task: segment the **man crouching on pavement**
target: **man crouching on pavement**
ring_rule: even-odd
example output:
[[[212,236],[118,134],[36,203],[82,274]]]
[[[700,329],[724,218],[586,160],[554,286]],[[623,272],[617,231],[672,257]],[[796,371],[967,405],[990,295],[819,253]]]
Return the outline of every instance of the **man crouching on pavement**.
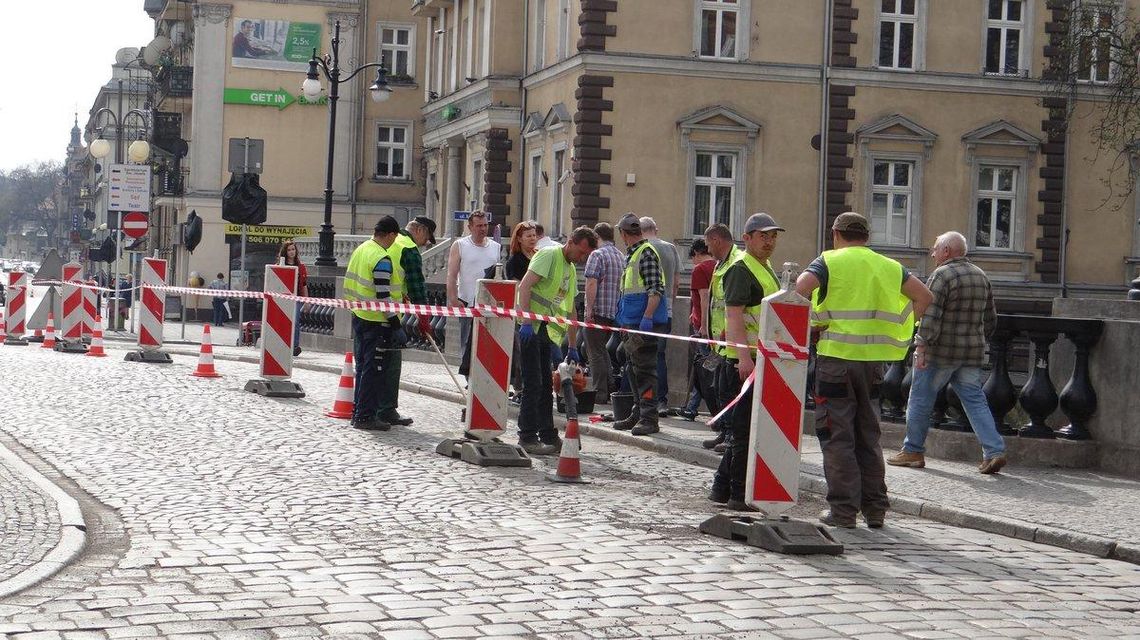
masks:
[[[561,441],[553,422],[554,409],[551,358],[552,347],[561,344],[564,337],[568,337],[568,357],[571,362],[581,361],[576,348],[577,327],[522,318],[518,332],[521,352],[521,372],[523,392],[518,421],[519,445],[531,455],[553,455],[561,452]],[[575,264],[582,264],[598,244],[598,236],[592,229],[583,226],[573,230],[565,245],[548,246],[534,254],[525,275],[518,286],[517,308],[546,316],[573,317],[575,298],[578,290]]]

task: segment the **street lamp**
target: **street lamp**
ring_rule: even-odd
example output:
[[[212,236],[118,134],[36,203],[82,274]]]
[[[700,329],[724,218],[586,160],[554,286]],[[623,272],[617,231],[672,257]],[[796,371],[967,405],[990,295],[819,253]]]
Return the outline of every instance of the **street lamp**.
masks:
[[[114,124],[115,136],[114,154],[113,162],[118,163],[123,161],[123,125],[130,116],[138,117],[142,122],[138,139],[130,143],[127,152],[127,159],[135,163],[145,162],[150,156],[150,147],[145,138],[148,122],[148,112],[138,109],[132,109],[124,114],[122,110],[123,106],[123,82],[120,78],[118,82],[118,107],[116,112],[103,106],[92,115],[96,126],[95,131],[99,137],[91,142],[88,148],[90,155],[96,159],[102,159],[108,156],[113,148],[110,142],[103,137],[105,127],[97,125],[101,116],[106,116]],[[116,211],[117,225],[115,243],[114,278],[115,290],[118,286],[122,239],[121,234],[122,211]],[[109,327],[117,326],[119,315],[119,296],[115,295],[113,302],[113,312]]]
[[[333,246],[335,233],[332,224],[333,170],[336,115],[339,96],[339,85],[351,80],[364,69],[377,68],[376,79],[369,88],[372,98],[376,102],[382,102],[388,99],[392,92],[385,77],[388,72],[381,63],[368,63],[357,68],[342,80],[339,62],[340,30],[340,21],[334,23],[334,34],[331,43],[331,54],[319,59],[315,48],[309,63],[309,70],[301,88],[306,99],[313,101],[319,98],[321,90],[320,76],[323,75],[329,83],[329,126],[323,225],[319,233],[319,254],[315,262],[316,266],[335,267],[336,263]]]

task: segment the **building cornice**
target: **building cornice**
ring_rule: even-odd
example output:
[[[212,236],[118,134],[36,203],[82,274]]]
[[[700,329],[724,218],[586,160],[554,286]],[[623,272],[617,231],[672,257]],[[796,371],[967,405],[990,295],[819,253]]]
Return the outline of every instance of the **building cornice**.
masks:
[[[423,147],[432,148],[446,144],[449,140],[459,138],[465,139],[475,133],[482,132],[492,128],[504,128],[513,130],[518,127],[520,116],[520,109],[516,107],[493,106],[449,123],[430,131],[425,131],[423,135]]]

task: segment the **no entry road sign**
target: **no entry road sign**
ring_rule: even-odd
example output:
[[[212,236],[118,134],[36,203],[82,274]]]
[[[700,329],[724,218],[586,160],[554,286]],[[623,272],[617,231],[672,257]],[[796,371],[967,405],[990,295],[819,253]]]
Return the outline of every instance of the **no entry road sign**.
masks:
[[[143,237],[147,233],[149,225],[148,217],[145,213],[132,211],[123,215],[122,220],[122,229],[125,234],[131,238],[136,239]]]

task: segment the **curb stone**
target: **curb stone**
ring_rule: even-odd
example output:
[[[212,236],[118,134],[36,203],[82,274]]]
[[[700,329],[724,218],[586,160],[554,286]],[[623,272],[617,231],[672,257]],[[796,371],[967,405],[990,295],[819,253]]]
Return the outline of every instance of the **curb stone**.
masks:
[[[87,544],[86,522],[78,502],[13,451],[0,443],[0,458],[17,473],[21,474],[54,502],[60,517],[60,537],[57,543],[41,560],[8,579],[0,580],[0,600],[38,584],[68,566],[83,550]]]
[[[951,525],[1062,548],[1099,557],[1140,564],[1140,546],[1091,535],[943,505],[916,498],[895,494],[890,496],[893,511]],[[627,445],[661,454],[681,462],[714,469],[719,465],[720,456],[710,451],[699,450],[687,444],[669,441],[667,437],[643,437],[580,422],[580,434]],[[410,382],[400,381],[400,388],[406,391],[444,401],[460,404],[466,403],[464,396],[456,392]],[[799,486],[802,491],[826,497],[827,486],[825,478],[800,471]],[[306,370],[339,374],[341,368],[325,365],[295,362],[294,367]],[[258,364],[258,357],[214,353],[214,359]],[[198,356],[198,350],[165,349],[172,354]],[[511,414],[517,414],[517,407],[511,407]]]

